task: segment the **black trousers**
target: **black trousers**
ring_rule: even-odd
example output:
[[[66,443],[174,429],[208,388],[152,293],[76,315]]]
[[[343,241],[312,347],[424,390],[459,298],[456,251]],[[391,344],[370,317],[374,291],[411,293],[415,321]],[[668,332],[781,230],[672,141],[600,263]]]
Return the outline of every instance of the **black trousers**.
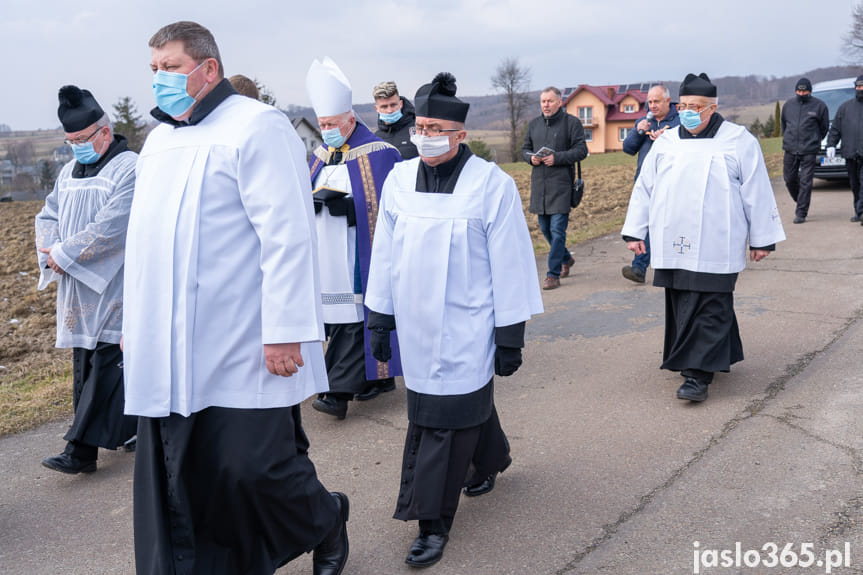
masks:
[[[338,504],[318,480],[314,467],[307,454],[309,444],[301,424],[299,406],[268,409],[234,409],[211,407],[186,417],[175,414],[161,418],[140,417],[134,475],[134,538],[136,569],[139,575],[187,574],[272,575],[278,566],[316,547],[338,522]]]
[[[863,181],[863,158],[862,157],[846,158],[846,169],[849,177],[853,198],[854,211],[858,217],[863,216],[863,201],[861,201],[861,181]]]
[[[351,400],[355,394],[366,391],[364,335],[364,322],[344,324],[325,324],[328,341],[325,358],[330,390],[326,395],[331,395],[339,399]]]
[[[816,162],[816,154],[805,154],[801,155],[785,152],[783,162],[783,174],[786,187],[797,205],[795,213],[797,217],[807,217],[810,205],[814,170]]]
[[[74,419],[64,438],[68,443],[65,451],[71,455],[86,460],[96,460],[99,447],[115,449],[136,434],[137,418],[124,415],[124,392],[122,362],[122,353],[118,344],[99,342],[93,350],[82,348],[73,348],[73,397]]]

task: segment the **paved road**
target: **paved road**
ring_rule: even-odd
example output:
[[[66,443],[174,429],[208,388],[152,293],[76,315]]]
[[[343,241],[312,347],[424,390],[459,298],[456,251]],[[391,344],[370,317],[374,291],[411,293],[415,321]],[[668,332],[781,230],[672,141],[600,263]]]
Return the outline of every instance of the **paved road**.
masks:
[[[826,573],[863,573],[863,261],[863,227],[847,222],[851,212],[850,192],[842,186],[817,186],[808,222],[792,226],[793,206],[780,183],[775,188],[788,237],[776,253],[741,274],[735,295],[746,360],[715,379],[708,402],[697,406],[674,399],[680,376],[659,370],[663,330],[663,297],[660,289],[629,283],[618,272],[629,257],[617,235],[600,238],[576,247],[574,274],[557,290],[544,294],[547,313],[531,323],[523,368],[497,385],[497,407],[512,444],[514,462],[490,495],[462,501],[444,559],[427,572],[439,575],[683,574],[697,572],[727,574]],[[131,476],[134,455],[102,451],[99,471],[91,476],[64,477],[40,467],[40,459],[60,451],[66,421],[0,440],[0,574],[132,574]],[[404,390],[400,388],[372,402],[351,405],[348,418],[341,423],[304,406],[305,424],[312,441],[312,457],[326,486],[351,496],[351,554],[345,574],[412,574],[402,561],[415,534],[415,525],[392,520],[405,427]],[[753,565],[756,551],[770,565],[770,542],[778,545],[777,561],[786,542],[806,560],[812,543],[811,568]],[[308,555],[281,569],[280,574],[312,573]],[[722,549],[733,566],[707,567],[723,561]],[[740,545],[741,566],[734,566],[737,541]],[[846,542],[850,567],[832,566],[845,560]]]

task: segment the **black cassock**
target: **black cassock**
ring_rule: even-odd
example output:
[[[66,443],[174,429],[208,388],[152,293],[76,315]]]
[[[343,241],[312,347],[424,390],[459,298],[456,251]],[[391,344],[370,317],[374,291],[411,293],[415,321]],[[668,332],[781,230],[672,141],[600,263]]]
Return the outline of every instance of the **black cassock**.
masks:
[[[743,351],[736,317],[733,306],[733,291],[738,274],[712,274],[673,269],[656,269],[654,273],[654,285],[665,289],[666,322],[662,369],[675,371],[696,370],[703,372],[728,372],[732,364],[743,360]]]
[[[468,394],[455,396],[437,396],[408,391],[408,413],[409,425],[405,441],[400,489],[394,518],[402,520],[418,520],[429,523],[420,526],[426,530],[448,532],[457,509],[461,490],[472,467],[474,477],[485,477],[501,468],[509,452],[509,444],[501,427],[493,401],[493,380],[481,389]]]
[[[307,454],[309,443],[301,425],[300,406],[265,409],[236,409],[211,407],[186,417],[175,414],[162,418],[140,417],[134,477],[134,518],[136,571],[140,575],[182,574],[271,575],[277,567],[305,552],[311,551],[334,527],[339,517],[336,501],[317,479],[315,469]]]
[[[73,397],[74,419],[63,439],[72,443],[91,447],[95,458],[96,446],[115,450],[136,433],[137,417],[124,415],[124,392],[122,362],[122,353],[118,344],[99,342],[93,350],[82,348],[73,348]]]

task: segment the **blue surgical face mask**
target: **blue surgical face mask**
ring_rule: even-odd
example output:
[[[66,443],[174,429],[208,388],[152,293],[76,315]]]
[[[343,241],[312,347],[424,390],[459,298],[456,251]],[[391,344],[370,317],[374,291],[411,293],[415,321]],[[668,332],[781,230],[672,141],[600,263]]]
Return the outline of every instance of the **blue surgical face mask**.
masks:
[[[153,90],[157,105],[164,112],[173,117],[179,117],[183,115],[196,103],[197,99],[209,83],[208,81],[194,97],[190,96],[187,91],[187,83],[188,77],[203,66],[206,60],[188,74],[177,73],[158,70],[153,76]]]
[[[379,119],[387,124],[393,124],[402,118],[403,114],[401,109],[400,109],[388,114],[379,114]]]
[[[333,148],[339,148],[346,142],[346,136],[341,135],[341,129],[345,124],[340,125],[342,126],[330,129],[322,130],[321,133],[324,143]]]
[[[679,117],[681,125],[688,130],[694,129],[701,125],[702,122],[700,113],[693,110],[679,110]]]
[[[86,165],[95,163],[100,159],[101,154],[96,152],[92,142],[88,142],[83,144],[75,144],[71,145],[75,157],[78,162]]]

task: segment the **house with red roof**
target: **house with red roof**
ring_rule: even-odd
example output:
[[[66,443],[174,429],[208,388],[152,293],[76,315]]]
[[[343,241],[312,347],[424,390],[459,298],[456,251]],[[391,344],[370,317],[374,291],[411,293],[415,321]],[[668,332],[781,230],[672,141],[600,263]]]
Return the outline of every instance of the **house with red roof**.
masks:
[[[565,90],[563,95],[564,107],[568,113],[579,118],[584,126],[588,149],[591,154],[622,150],[622,144],[628,133],[634,127],[635,121],[646,114],[647,93],[652,83],[630,85],[602,86],[583,85]]]

